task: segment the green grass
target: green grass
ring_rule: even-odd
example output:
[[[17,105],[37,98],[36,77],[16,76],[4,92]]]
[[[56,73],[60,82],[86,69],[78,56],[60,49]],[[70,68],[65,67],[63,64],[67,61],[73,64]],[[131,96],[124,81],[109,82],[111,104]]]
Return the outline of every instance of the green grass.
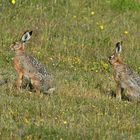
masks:
[[[112,4],[112,8],[116,10],[124,11],[133,10],[135,11],[138,10],[140,11],[140,2],[137,1],[139,0],[113,0]]]
[[[125,0],[124,2],[121,0],[93,0],[39,0],[23,0],[25,1],[17,0],[14,6],[9,1],[5,2],[0,1],[0,72],[4,77],[8,77],[10,81],[9,83],[0,87],[0,139],[4,140],[15,139],[36,140],[40,139],[61,140],[84,140],[88,139],[101,140],[116,140],[120,139],[125,140],[140,140],[140,105],[132,102],[124,101],[118,102],[115,98],[110,96],[110,93],[115,91],[115,83],[113,79],[112,70],[107,61],[108,56],[113,52],[115,43],[122,40],[124,44],[123,51],[123,59],[138,73],[140,73],[140,48],[139,46],[140,42],[139,38],[140,34],[139,1]],[[34,93],[30,93],[25,90],[19,92],[13,87],[16,77],[16,73],[12,66],[12,59],[14,56],[9,47],[13,41],[19,40],[20,37],[26,29],[33,30],[33,34],[27,46],[27,52],[33,55],[46,65],[48,71],[54,75],[56,90],[55,94],[48,96],[42,94],[38,96]],[[124,33],[127,30],[128,34]]]

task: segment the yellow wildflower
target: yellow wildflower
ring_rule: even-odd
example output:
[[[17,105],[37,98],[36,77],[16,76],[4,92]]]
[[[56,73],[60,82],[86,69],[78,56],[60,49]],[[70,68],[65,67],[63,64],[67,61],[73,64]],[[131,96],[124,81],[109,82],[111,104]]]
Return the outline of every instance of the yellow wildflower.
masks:
[[[104,68],[105,69],[106,69],[110,66],[106,63],[102,63],[102,64]]]
[[[127,36],[128,32],[129,31],[124,31],[124,35],[125,33]]]
[[[29,135],[25,138],[27,138],[27,140],[32,140],[32,135]]]
[[[104,28],[104,27],[105,26],[101,25],[99,26],[102,31]]]
[[[16,2],[16,0],[11,0],[11,3],[14,5]]]
[[[67,121],[62,122],[65,124],[67,124]]]
[[[93,11],[92,10],[91,15],[95,15],[95,12]]]

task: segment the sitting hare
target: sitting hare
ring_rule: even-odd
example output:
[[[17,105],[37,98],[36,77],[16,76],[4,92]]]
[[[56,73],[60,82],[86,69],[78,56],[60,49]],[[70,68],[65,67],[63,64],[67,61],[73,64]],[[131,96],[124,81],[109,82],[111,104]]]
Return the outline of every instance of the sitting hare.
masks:
[[[140,101],[140,76],[136,74],[136,73],[132,71],[130,67],[126,64],[124,63],[120,56],[120,54],[122,50],[122,42],[118,42],[117,44],[116,42],[116,47],[115,51],[108,59],[109,62],[112,66],[114,70],[114,78],[117,85],[116,92],[116,99],[117,97],[120,101],[121,100],[123,93],[124,90],[126,90],[126,95],[124,96],[128,97],[129,100]]]
[[[32,85],[35,90],[40,92],[41,91],[45,93],[51,93],[56,89],[52,87],[52,79],[50,75],[47,71],[46,69],[36,58],[25,53],[25,44],[30,38],[32,34],[32,31],[26,31],[22,36],[19,42],[16,42],[11,45],[10,48],[15,51],[15,56],[13,62],[14,60],[14,67],[18,74],[18,77],[16,83],[17,88],[21,88],[23,80],[23,78],[27,78],[30,79]]]

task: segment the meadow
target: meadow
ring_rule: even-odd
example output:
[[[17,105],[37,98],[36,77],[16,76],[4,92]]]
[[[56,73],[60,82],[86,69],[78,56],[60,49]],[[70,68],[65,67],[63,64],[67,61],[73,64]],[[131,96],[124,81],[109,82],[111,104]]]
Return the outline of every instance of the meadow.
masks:
[[[123,41],[123,45],[122,56],[125,62],[140,74],[140,4],[139,0],[26,0],[6,1],[0,0],[0,73],[4,78],[8,78],[8,83],[0,86],[0,139],[5,140],[56,140],[140,140],[140,104],[127,101],[117,101],[115,97],[110,95],[115,94],[115,83],[113,77],[113,71],[107,60],[109,56],[113,53],[116,42]],[[27,30],[33,30],[33,36],[27,44],[26,52],[31,54],[40,60],[47,68],[49,72],[53,75],[56,88],[55,93],[48,96],[41,94],[39,96],[24,89],[19,92],[14,86],[16,78],[16,73],[12,65],[14,54],[9,47],[13,42],[19,40],[22,33]]]

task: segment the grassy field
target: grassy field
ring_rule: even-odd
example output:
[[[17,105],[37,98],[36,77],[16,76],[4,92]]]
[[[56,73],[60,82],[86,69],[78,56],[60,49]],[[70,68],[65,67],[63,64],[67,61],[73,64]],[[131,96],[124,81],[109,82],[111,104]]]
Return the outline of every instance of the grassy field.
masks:
[[[23,0],[17,0],[15,4],[8,1],[0,0],[0,74],[9,79],[8,84],[0,86],[0,140],[40,140],[115,140],[140,140],[140,105],[132,102],[124,101],[119,102],[114,98],[109,95],[115,92],[115,85],[112,74],[112,70],[107,61],[108,56],[113,52],[115,43],[122,40],[124,45],[122,54],[125,61],[138,73],[140,73],[140,4],[139,0]],[[10,51],[9,47],[13,41],[18,40],[23,32],[28,29],[33,30],[33,34],[27,46],[26,51],[34,56],[44,63],[50,73],[54,76],[54,80],[56,87],[56,92],[48,96],[41,94],[38,96],[25,90],[17,91],[13,85],[17,76],[12,66],[12,60],[14,53]]]

